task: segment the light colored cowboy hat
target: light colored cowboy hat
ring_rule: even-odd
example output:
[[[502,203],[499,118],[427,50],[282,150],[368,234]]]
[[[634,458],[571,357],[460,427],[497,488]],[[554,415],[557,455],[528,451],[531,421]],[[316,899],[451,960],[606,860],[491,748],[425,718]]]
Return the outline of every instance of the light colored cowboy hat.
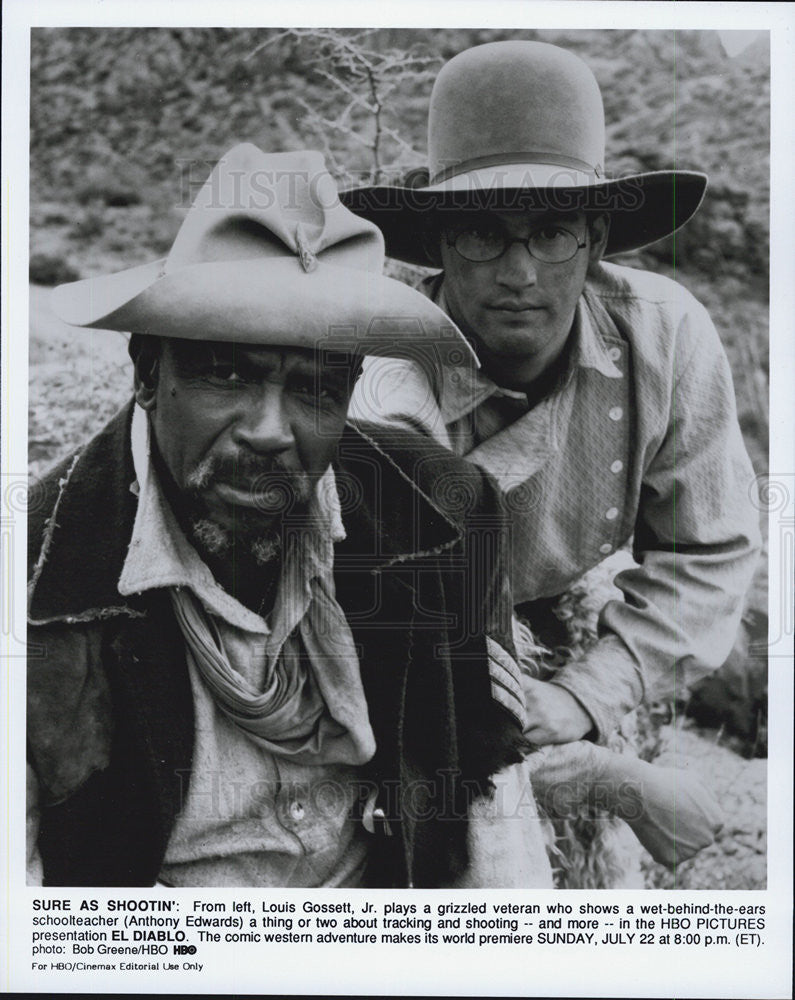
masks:
[[[527,41],[502,41],[476,46],[456,56],[441,69],[431,93],[428,128],[428,171],[412,171],[405,187],[370,186],[343,191],[341,201],[361,216],[377,223],[385,235],[388,255],[414,264],[430,263],[420,235],[423,214],[468,209],[542,208],[559,211],[584,209],[608,211],[611,221],[606,255],[634,250],[660,239],[682,226],[697,211],[708,181],[704,174],[688,171],[659,171],[608,179],[604,172],[605,126],[601,93],[593,73],[579,57],[553,44]]]
[[[304,348],[329,347],[355,352],[402,356],[426,349],[441,362],[472,357],[471,349],[451,320],[423,295],[400,282],[383,276],[384,242],[378,227],[355,216],[340,203],[335,184],[319,151],[266,154],[252,144],[240,144],[220,159],[186,214],[169,254],[160,260],[119,272],[59,286],[53,292],[53,309],[62,320],[73,325],[197,340],[230,341]]]

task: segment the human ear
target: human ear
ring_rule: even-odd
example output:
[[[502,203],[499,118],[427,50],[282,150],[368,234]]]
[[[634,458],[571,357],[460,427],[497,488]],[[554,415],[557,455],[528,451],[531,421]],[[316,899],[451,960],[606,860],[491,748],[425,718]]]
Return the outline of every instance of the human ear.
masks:
[[[606,247],[610,225],[610,217],[606,214],[602,214],[591,217],[588,221],[589,241],[589,265],[595,265],[602,259]]]
[[[152,346],[147,345],[139,350],[134,357],[134,393],[136,401],[144,410],[150,411],[155,409],[157,390],[159,378],[160,352]]]
[[[421,228],[420,236],[423,250],[430,266],[437,268],[442,268],[442,263],[440,245],[442,234],[441,228],[437,220],[429,217],[424,222]]]

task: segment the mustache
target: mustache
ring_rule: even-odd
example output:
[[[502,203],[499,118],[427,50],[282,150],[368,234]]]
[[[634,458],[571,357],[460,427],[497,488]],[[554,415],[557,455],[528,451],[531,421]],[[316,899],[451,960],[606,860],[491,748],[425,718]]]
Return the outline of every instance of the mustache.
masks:
[[[196,495],[216,483],[221,483],[249,492],[257,508],[268,514],[287,512],[295,505],[305,506],[311,499],[314,487],[314,478],[302,469],[290,469],[278,455],[264,456],[241,453],[237,455],[211,455],[202,460],[186,478],[186,484]]]

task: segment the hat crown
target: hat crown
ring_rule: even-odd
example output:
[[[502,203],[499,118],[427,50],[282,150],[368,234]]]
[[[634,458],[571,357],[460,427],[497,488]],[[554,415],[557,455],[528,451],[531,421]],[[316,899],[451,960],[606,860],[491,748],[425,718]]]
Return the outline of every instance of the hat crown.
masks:
[[[337,188],[319,151],[265,153],[249,142],[235,146],[220,159],[197,194],[181,226],[162,271],[166,274],[191,264],[268,258],[291,257],[308,270],[316,259],[379,274],[384,262],[383,238],[376,226],[354,215],[339,201]]]
[[[432,91],[429,114],[428,143],[431,184],[481,166],[541,163],[603,175],[605,140],[604,110],[599,86],[590,68],[576,55],[549,43],[525,41],[503,41],[477,46],[458,54],[442,68]]]
[[[335,184],[319,152],[265,153],[247,142],[233,148],[222,157],[196,195],[167,257],[121,271],[61,285],[52,291],[54,313],[69,324],[191,340],[207,340],[312,350],[319,348],[418,359],[435,369],[448,357],[477,359],[473,350],[452,321],[432,300],[404,283],[382,275],[384,239],[375,223],[358,217],[341,203]]]

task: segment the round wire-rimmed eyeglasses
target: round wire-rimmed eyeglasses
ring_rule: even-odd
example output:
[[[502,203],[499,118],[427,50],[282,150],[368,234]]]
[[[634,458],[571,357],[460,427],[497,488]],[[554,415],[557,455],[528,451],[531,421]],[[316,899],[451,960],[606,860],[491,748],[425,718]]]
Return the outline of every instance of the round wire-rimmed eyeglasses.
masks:
[[[446,236],[448,245],[456,250],[459,255],[468,261],[477,263],[493,261],[504,255],[510,246],[516,243],[522,244],[532,258],[544,263],[563,263],[573,259],[579,250],[586,247],[588,243],[569,230],[555,226],[546,226],[523,238],[511,237],[499,229],[465,229],[452,236]]]

